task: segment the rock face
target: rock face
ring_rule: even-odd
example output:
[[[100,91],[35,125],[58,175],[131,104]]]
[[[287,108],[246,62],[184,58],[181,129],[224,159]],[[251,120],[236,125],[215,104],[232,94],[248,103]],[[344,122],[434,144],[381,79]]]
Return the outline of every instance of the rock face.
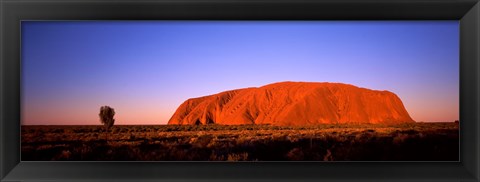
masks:
[[[167,124],[191,125],[196,124],[218,124],[229,125],[252,124],[291,125],[339,124],[362,123],[379,124],[383,123],[390,124],[414,122],[404,107],[399,97],[390,91],[377,91],[341,83],[313,82],[281,82],[263,86],[258,88],[249,88],[227,91],[212,95],[189,99],[181,104]]]

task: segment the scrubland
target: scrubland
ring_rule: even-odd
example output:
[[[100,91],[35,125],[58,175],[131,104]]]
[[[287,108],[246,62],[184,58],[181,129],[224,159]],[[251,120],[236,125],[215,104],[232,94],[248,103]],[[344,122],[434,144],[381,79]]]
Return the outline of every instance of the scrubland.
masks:
[[[22,126],[21,133],[21,160],[26,161],[182,161],[457,161],[459,157],[459,130],[458,123],[418,123],[395,125],[324,125],[297,127],[292,127],[261,125],[185,125],[123,125],[113,126],[106,134],[104,126]]]

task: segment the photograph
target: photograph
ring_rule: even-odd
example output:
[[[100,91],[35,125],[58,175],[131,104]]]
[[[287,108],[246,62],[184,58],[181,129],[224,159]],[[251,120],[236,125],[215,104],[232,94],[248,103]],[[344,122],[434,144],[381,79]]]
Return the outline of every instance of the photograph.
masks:
[[[459,20],[371,21],[296,21],[276,20],[208,21],[202,20],[107,21],[21,21],[20,120],[20,161],[239,161],[259,162],[292,161],[330,162],[447,161],[458,162],[460,158],[460,52]]]

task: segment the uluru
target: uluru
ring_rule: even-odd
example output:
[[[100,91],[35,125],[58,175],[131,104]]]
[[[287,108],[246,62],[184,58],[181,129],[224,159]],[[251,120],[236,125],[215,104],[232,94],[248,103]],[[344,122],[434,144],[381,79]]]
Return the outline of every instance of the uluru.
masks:
[[[408,113],[399,97],[390,91],[381,91],[358,87],[351,84],[322,82],[279,82],[263,86],[231,90],[212,95],[188,99],[181,104],[168,122],[168,124],[181,125],[215,124],[226,125],[259,124],[266,124],[284,126],[292,126],[326,124],[395,124],[415,122]]]

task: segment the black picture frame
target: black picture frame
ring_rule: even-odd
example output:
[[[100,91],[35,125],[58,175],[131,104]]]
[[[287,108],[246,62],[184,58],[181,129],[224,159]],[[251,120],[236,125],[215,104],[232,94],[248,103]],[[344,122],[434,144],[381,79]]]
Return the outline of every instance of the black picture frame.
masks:
[[[479,139],[480,128],[479,121],[480,110],[479,106],[480,40],[480,5],[479,0],[291,0],[114,0],[0,0],[0,47],[0,157],[0,180],[5,181],[145,181],[319,181],[458,181],[472,182],[480,180]],[[228,162],[20,162],[20,73],[21,69],[20,54],[20,24],[21,20],[460,20],[460,136],[461,140],[460,153],[460,162],[236,162],[232,163]]]

